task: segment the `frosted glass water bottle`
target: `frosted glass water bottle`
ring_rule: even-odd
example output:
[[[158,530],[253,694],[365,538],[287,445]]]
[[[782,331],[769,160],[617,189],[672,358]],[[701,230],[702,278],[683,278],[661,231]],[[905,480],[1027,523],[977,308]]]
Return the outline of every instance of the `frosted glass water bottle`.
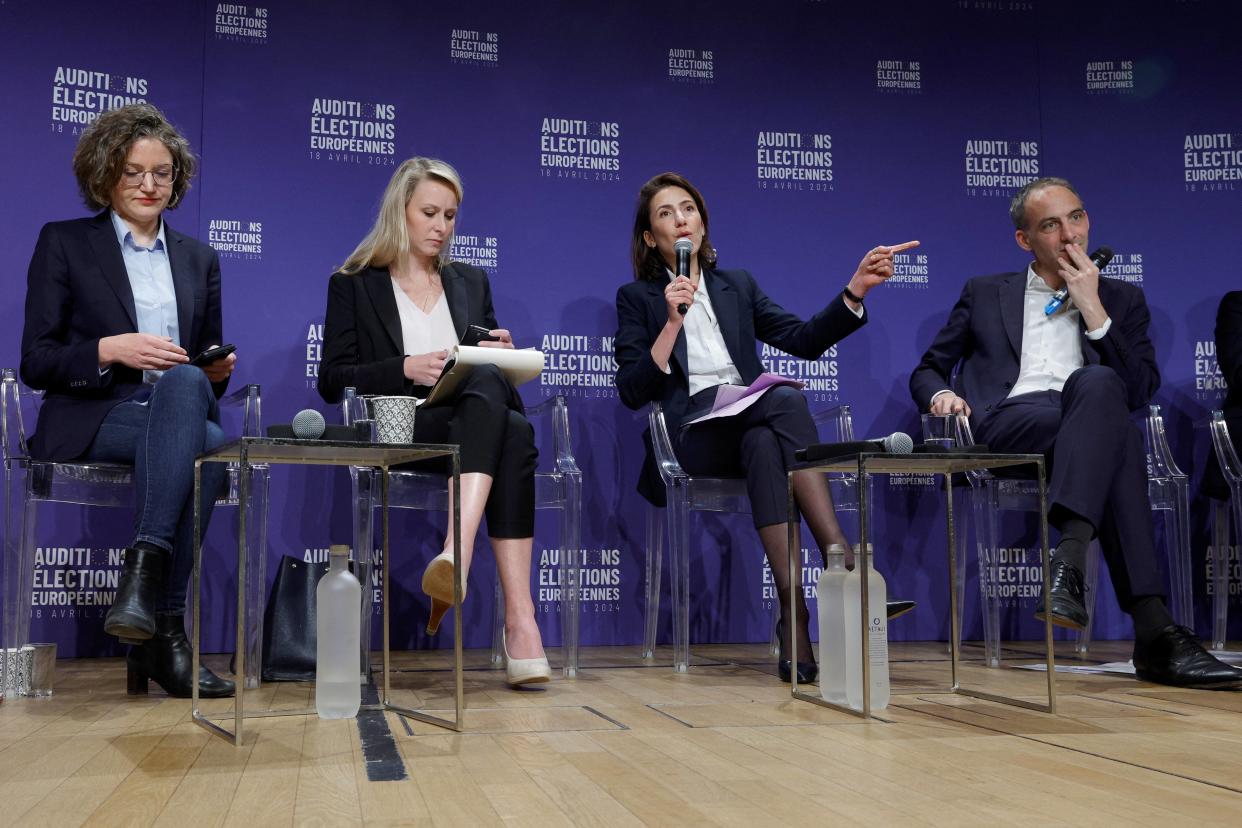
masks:
[[[844,547],[834,543],[825,552],[825,566],[818,581],[816,594],[818,610],[820,670],[819,686],[823,699],[842,705],[846,704],[847,666],[858,662],[860,656],[855,648],[851,653],[851,645],[857,646],[856,637],[846,635],[852,619],[847,614],[847,604],[845,592],[845,579],[848,574],[844,559]],[[856,628],[858,622],[858,611],[855,606],[852,622]]]
[[[359,664],[361,587],[358,580],[348,569],[349,546],[335,545],[329,549],[330,563],[329,571],[321,578],[316,591],[316,620],[317,654],[315,704],[319,717],[325,719],[352,718],[357,714],[360,704]]]
[[[855,552],[856,565],[853,571],[844,571],[843,549],[830,547],[827,555],[828,565],[820,581],[820,611],[821,695],[827,700],[861,710],[863,706],[861,654],[862,645],[860,624],[861,578],[859,567],[864,551],[860,549]],[[890,700],[886,605],[886,586],[882,575],[870,566],[868,605],[871,617],[868,628],[871,710],[883,710]]]

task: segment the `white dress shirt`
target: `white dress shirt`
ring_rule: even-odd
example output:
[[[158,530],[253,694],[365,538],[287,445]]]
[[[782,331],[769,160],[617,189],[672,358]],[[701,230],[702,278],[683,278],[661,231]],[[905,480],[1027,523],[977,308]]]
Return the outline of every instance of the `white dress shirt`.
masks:
[[[1059,310],[1051,315],[1045,314],[1045,307],[1055,292],[1034,271],[1033,266],[1028,266],[1026,287],[1024,297],[1023,331],[1018,378],[1010,392],[1009,397],[1034,392],[1052,390],[1061,391],[1069,376],[1084,364],[1079,328],[1081,313],[1068,298]],[[1088,338],[1098,340],[1106,334],[1112,322],[1107,319],[1101,328],[1087,333]]]
[[[395,279],[391,279],[401,325],[403,352],[408,356],[452,349],[458,340],[443,291],[429,313],[424,313],[401,288]]]
[[[109,212],[121,250],[134,301],[138,333],[170,337],[173,343],[180,345],[177,301],[167,248],[164,226],[161,219],[156,239],[150,247],[143,247],[137,243],[130,228],[114,210]],[[147,370],[143,372],[144,382],[153,383],[162,375],[163,371]]]
[[[706,287],[707,274],[703,273],[695,290],[694,299],[683,321],[683,327],[686,335],[689,391],[691,396],[703,390],[724,384],[744,385],[741,375],[734,365],[728,351]],[[668,272],[670,282],[676,278],[672,272]],[[664,372],[669,374],[670,368],[665,366]]]

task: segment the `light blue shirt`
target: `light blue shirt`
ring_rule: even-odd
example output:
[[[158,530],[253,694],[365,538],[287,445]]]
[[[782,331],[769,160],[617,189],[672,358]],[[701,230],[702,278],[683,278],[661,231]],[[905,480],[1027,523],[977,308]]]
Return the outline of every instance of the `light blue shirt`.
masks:
[[[117,235],[134,300],[137,326],[140,333],[169,337],[180,346],[177,302],[162,219],[155,243],[150,247],[143,247],[137,243],[131,230],[114,210],[109,212]],[[144,371],[144,382],[155,382],[163,373],[158,371]]]

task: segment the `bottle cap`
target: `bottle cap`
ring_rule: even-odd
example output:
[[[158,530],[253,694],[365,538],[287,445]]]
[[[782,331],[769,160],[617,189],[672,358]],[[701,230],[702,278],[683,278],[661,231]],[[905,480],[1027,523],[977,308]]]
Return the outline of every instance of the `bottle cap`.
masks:
[[[337,556],[343,556],[348,557],[351,548],[347,545],[341,544],[336,544],[329,547],[329,555],[334,557]]]
[[[824,551],[826,555],[831,555],[843,556],[845,553],[845,547],[841,544],[831,544]]]

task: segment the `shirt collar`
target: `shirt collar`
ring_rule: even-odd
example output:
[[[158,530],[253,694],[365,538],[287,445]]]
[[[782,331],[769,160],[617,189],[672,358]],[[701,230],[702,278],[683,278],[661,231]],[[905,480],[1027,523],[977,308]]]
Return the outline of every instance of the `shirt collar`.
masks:
[[[142,248],[134,241],[132,232],[128,226],[115,210],[109,210],[110,217],[119,243],[123,248],[128,247],[135,250],[166,250],[165,226],[161,218],[155,244],[150,248]]]
[[[1028,265],[1026,285],[1026,290],[1044,293],[1050,295],[1056,292],[1033,270],[1033,263]]]

